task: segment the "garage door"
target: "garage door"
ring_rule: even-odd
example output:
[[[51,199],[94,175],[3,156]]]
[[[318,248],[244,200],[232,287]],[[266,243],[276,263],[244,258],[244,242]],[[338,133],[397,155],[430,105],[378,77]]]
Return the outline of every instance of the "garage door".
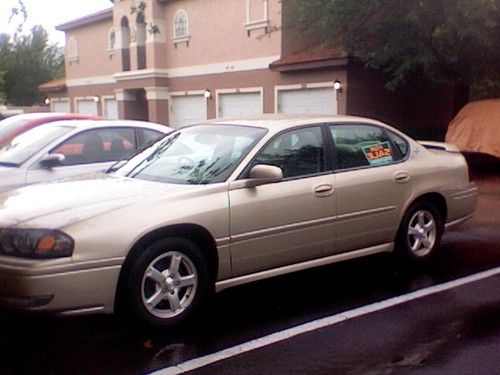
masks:
[[[76,112],[78,113],[96,115],[98,114],[97,107],[97,103],[93,100],[77,100],[76,103]]]
[[[250,116],[262,114],[262,101],[260,92],[254,93],[229,93],[219,94],[218,99],[219,100],[218,107],[218,117],[237,117]]]
[[[278,113],[297,114],[325,114],[332,115],[337,114],[337,108],[336,93],[334,89],[330,87],[325,88],[311,88],[292,90],[282,90],[278,91]]]
[[[114,99],[105,99],[104,102],[104,113],[106,118],[109,119],[118,119],[118,110],[117,101]]]
[[[202,122],[207,119],[207,106],[205,97],[202,95],[194,95],[190,96],[172,96],[170,104],[170,121],[169,126],[177,129],[186,126]]]
[[[52,112],[55,112],[66,113],[70,112],[70,105],[69,101],[54,101],[56,100],[52,101]]]

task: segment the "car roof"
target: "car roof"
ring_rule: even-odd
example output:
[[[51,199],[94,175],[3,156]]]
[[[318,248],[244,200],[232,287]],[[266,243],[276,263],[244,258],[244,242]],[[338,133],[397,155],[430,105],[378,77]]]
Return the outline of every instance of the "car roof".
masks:
[[[291,127],[314,124],[325,123],[360,123],[360,122],[373,124],[391,128],[391,127],[379,121],[363,117],[342,115],[299,115],[277,114],[266,114],[255,117],[241,118],[221,118],[208,121],[209,124],[219,125],[229,125],[227,124],[249,126],[265,128],[277,132]]]
[[[72,113],[49,112],[37,112],[33,113],[28,113],[11,116],[9,118],[13,118],[27,120],[33,120],[47,118],[56,118],[60,117],[75,118],[81,118],[86,117],[91,118],[96,116],[84,114]]]
[[[56,121],[43,125],[46,127],[50,126],[54,127],[63,126],[71,127],[77,129],[85,128],[87,129],[91,129],[109,127],[134,127],[150,129],[155,130],[161,132],[165,134],[173,131],[173,129],[161,124],[153,123],[144,121],[126,120],[59,120],[61,121]]]

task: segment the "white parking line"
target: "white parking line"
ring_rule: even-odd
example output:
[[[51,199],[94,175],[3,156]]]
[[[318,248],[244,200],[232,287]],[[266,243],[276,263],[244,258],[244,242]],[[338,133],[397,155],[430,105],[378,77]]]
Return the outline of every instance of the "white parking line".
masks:
[[[382,310],[430,295],[438,293],[484,279],[500,274],[500,266],[499,267],[441,284],[429,287],[413,292],[361,307],[307,323],[262,337],[212,354],[190,360],[171,367],[156,371],[150,375],[174,375],[198,369],[222,360],[226,359],[294,337],[298,335],[326,327],[331,326],[344,321]]]

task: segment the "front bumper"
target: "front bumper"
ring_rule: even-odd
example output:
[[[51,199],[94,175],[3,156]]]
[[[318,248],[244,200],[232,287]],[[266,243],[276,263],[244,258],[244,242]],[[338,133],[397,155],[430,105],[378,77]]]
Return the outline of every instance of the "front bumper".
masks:
[[[114,301],[121,264],[118,260],[75,264],[56,264],[49,262],[18,259],[0,256],[0,305],[10,308],[31,311],[48,311],[63,314],[80,314],[98,311],[108,313],[113,312]]]

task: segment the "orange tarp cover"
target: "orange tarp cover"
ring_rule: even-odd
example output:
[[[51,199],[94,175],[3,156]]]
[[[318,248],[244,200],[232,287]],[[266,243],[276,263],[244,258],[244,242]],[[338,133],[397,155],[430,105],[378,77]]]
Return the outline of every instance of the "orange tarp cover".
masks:
[[[492,99],[472,102],[463,107],[450,123],[446,135],[446,142],[456,144],[461,151],[476,152],[488,154],[500,158],[500,99]]]

